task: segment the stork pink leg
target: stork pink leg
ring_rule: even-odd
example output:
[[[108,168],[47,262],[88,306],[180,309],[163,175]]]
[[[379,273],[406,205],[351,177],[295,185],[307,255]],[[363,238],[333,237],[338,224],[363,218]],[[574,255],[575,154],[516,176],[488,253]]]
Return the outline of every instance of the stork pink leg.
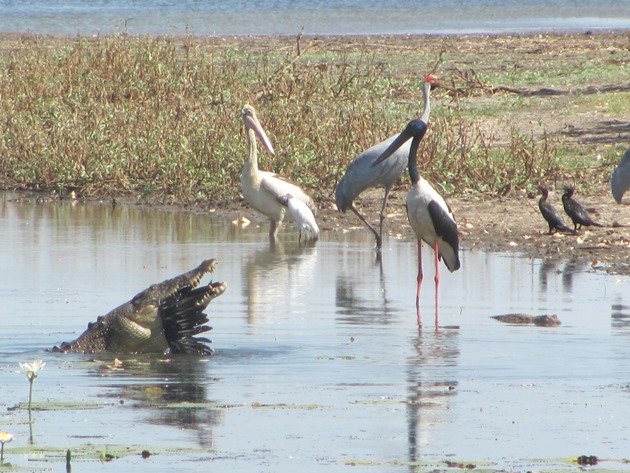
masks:
[[[418,240],[417,246],[418,254],[418,265],[417,280],[416,303],[416,307],[419,307],[419,298],[421,286],[423,278],[422,263],[422,241]]]
[[[435,283],[435,327],[437,331],[438,325],[439,310],[438,301],[439,276],[439,244],[436,238],[434,245],[434,251],[435,273],[434,279]]]
[[[416,297],[417,321],[419,328],[422,324],[421,322],[420,311],[420,306],[419,302],[420,292],[423,276],[422,265],[422,241],[418,239],[417,243],[418,259],[417,286]]]

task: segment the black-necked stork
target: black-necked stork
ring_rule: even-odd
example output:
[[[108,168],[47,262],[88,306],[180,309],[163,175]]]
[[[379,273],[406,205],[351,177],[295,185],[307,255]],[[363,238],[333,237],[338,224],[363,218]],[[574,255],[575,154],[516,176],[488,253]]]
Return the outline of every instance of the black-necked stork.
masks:
[[[574,233],[573,229],[566,225],[562,217],[556,209],[547,201],[548,195],[548,188],[541,184],[538,188],[542,195],[538,202],[539,209],[542,215],[548,224],[549,228],[549,236],[557,231],[569,233]]]
[[[422,266],[422,240],[433,248],[435,256],[435,322],[437,327],[438,317],[439,259],[443,260],[450,272],[460,269],[458,228],[451,211],[444,199],[431,185],[428,181],[420,176],[417,163],[417,153],[420,142],[427,130],[427,124],[424,114],[421,118],[410,121],[398,137],[381,155],[375,163],[377,164],[386,159],[405,142],[412,138],[408,160],[408,169],[412,185],[407,194],[406,203],[408,220],[417,237],[418,243],[418,264],[416,302],[416,306],[419,312],[419,299],[420,289],[423,277]]]
[[[576,188],[568,185],[564,187],[564,193],[562,196],[562,201],[564,210],[571,219],[574,225],[574,230],[576,231],[583,226],[592,226],[603,227],[603,225],[592,220],[588,213],[580,203],[572,197]]]
[[[255,209],[270,219],[269,239],[271,243],[275,243],[275,237],[278,229],[283,220],[288,209],[298,224],[305,219],[314,222],[316,209],[313,200],[299,186],[272,172],[258,170],[257,146],[256,141],[257,136],[271,155],[275,154],[271,143],[260,123],[256,115],[255,109],[250,105],[246,105],[242,110],[243,122],[247,133],[248,157],[241,175],[241,187],[245,200]],[[316,224],[312,227],[317,230],[312,236],[317,236],[319,230]],[[306,216],[310,211],[310,215]]]
[[[400,135],[396,134],[362,152],[351,162],[344,175],[338,183],[335,190],[336,204],[338,209],[343,212],[349,209],[371,230],[375,237],[377,250],[381,249],[386,205],[389,194],[393,185],[399,178],[407,165],[410,147],[408,142],[401,144],[399,148],[393,151],[389,159],[381,161],[377,164],[375,162],[379,157]],[[380,213],[380,226],[378,232],[357,209],[352,202],[365,190],[373,187],[383,187],[384,195]],[[430,91],[440,84],[435,76],[427,75],[423,81],[423,91],[424,107],[422,115],[424,122],[428,123],[430,112]]]

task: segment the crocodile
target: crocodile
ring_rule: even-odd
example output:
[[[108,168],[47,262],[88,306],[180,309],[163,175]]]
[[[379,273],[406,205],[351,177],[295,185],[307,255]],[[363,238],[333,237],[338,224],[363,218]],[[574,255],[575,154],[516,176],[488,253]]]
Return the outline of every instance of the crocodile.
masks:
[[[90,353],[110,352],[115,353],[149,353],[209,355],[214,351],[208,346],[210,339],[195,336],[212,329],[207,324],[208,316],[203,312],[212,300],[224,293],[228,284],[221,282],[211,282],[206,285],[198,287],[203,276],[214,271],[218,260],[208,259],[190,271],[151,286],[136,295],[130,300],[88,324],[87,329],[76,339],[53,347],[53,352]]]
[[[491,318],[505,323],[517,325],[530,325],[532,324],[537,326],[550,327],[560,326],[561,322],[555,314],[535,316],[519,313],[511,313],[502,315],[492,316]]]

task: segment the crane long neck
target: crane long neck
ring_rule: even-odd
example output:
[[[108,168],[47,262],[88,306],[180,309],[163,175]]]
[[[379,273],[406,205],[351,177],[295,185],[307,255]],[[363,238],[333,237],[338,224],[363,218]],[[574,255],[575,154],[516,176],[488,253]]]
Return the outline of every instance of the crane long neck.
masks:
[[[428,124],[431,110],[430,99],[431,84],[425,82],[423,88],[423,92],[424,108],[422,114],[420,118],[424,123]]]
[[[408,162],[408,169],[412,185],[415,185],[420,179],[420,175],[417,160],[417,155],[420,142],[424,135],[424,131],[420,136],[414,137],[411,144]],[[423,92],[424,108],[420,120],[428,125],[431,110],[430,99],[431,84],[425,82],[423,86]]]
[[[248,127],[247,129],[248,155],[247,166],[249,170],[254,172],[258,170],[258,164],[257,149],[256,136],[254,130]]]

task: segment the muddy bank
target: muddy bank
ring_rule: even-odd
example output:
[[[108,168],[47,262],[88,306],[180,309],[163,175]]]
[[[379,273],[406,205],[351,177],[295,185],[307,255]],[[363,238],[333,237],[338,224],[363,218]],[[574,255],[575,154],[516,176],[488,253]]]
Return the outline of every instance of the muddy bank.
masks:
[[[452,208],[459,226],[462,249],[476,248],[491,251],[504,251],[520,253],[528,257],[538,258],[571,259],[590,264],[594,269],[606,271],[613,274],[630,274],[630,205],[620,205],[615,203],[607,186],[599,185],[593,194],[586,196],[576,195],[576,199],[589,209],[594,220],[607,226],[600,228],[583,228],[575,235],[558,233],[548,236],[548,227],[538,209],[538,196],[527,195],[523,192],[516,192],[509,196],[498,198],[489,198],[481,196],[451,197],[446,199]],[[404,206],[406,187],[394,191],[388,209],[387,234],[401,238],[414,238],[407,221]],[[323,211],[319,218],[326,223],[322,226],[338,230],[350,227],[358,227],[361,222],[352,214],[343,215],[332,210],[332,202],[329,209]],[[367,211],[371,222],[378,222],[378,211],[382,194],[375,191],[360,201],[362,211]],[[562,211],[561,190],[550,193],[549,199],[562,215],[571,227],[570,219]]]

